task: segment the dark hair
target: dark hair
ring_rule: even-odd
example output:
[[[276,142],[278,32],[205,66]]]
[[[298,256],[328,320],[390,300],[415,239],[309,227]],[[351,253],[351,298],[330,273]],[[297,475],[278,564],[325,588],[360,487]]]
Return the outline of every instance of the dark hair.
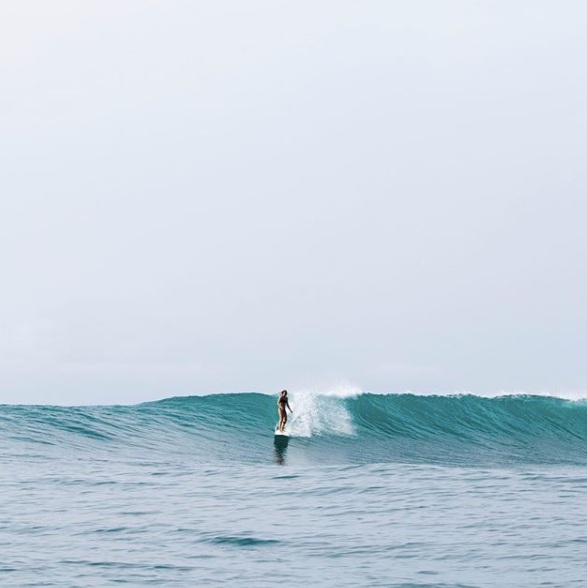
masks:
[[[281,393],[282,396],[284,393],[287,395],[287,390],[282,390]]]

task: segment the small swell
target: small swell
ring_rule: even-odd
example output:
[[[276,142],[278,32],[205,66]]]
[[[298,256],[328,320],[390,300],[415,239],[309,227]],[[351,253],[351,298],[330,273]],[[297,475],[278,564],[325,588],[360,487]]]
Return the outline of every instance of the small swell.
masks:
[[[264,539],[247,536],[214,536],[201,541],[213,544],[237,547],[258,547],[273,546],[282,543],[281,541],[270,539]]]

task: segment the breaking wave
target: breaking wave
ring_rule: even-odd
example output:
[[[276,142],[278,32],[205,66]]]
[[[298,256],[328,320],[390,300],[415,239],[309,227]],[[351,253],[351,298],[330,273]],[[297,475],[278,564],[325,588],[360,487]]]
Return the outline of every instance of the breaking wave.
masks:
[[[470,395],[451,396],[402,394],[369,394],[351,390],[328,393],[299,392],[289,395],[293,411],[288,424],[290,454],[307,463],[431,463],[441,465],[515,466],[520,464],[587,465],[587,402],[545,396],[511,395],[488,398]],[[219,463],[228,461],[255,462],[264,461],[273,449],[273,429],[277,420],[276,397],[257,393],[241,393],[172,398],[131,406],[69,407],[0,405],[0,437],[6,454],[35,456],[84,451],[115,453],[122,458],[144,456],[188,459],[197,463]]]

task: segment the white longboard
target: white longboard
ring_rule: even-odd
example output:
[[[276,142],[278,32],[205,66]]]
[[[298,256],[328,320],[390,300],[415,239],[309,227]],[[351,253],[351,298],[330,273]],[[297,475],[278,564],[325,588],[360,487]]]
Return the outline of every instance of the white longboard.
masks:
[[[289,437],[289,432],[288,434],[287,430],[281,431],[280,432],[278,428],[276,428],[274,433],[276,437],[277,436],[284,437]]]

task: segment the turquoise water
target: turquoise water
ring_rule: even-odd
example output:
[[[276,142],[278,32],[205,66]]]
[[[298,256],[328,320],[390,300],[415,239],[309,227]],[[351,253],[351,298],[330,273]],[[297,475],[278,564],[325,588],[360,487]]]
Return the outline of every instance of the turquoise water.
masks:
[[[288,443],[276,442],[272,434],[276,419],[276,398],[259,394],[219,395],[171,399],[134,406],[86,407],[0,406],[1,473],[0,480],[0,585],[5,586],[272,586],[277,583],[292,586],[492,587],[584,586],[587,549],[587,403],[532,396],[494,398],[363,394],[346,397],[300,393],[290,398],[294,412]]]

